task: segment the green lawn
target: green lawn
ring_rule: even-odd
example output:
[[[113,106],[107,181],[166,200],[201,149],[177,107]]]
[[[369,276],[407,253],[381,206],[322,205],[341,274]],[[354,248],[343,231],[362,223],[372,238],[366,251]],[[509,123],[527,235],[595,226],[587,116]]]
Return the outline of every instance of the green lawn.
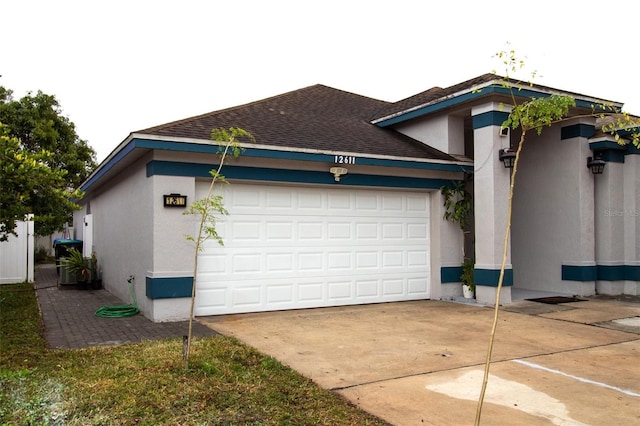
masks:
[[[220,336],[194,340],[188,370],[182,367],[182,340],[176,339],[108,347],[99,347],[76,350],[48,350],[43,335],[43,328],[34,291],[30,284],[0,285],[0,425],[234,425],[284,424],[301,425],[381,425],[386,423],[358,409],[337,394],[322,389],[274,359],[264,355],[234,339]]]

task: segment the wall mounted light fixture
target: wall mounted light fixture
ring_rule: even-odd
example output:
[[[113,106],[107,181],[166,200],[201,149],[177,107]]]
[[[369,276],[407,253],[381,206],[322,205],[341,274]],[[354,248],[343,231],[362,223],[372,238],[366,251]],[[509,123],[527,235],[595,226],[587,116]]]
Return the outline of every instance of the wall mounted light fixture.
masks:
[[[348,170],[346,168],[340,167],[333,167],[329,169],[330,173],[334,175],[335,181],[339,183],[341,176],[347,174]]]
[[[587,166],[591,171],[594,174],[602,174],[604,170],[606,162],[603,160],[601,154],[595,152],[594,157],[588,157],[587,160]]]
[[[515,151],[512,150],[508,148],[504,149],[500,149],[499,154],[499,160],[503,162],[505,168],[513,168],[514,166],[516,155]]]

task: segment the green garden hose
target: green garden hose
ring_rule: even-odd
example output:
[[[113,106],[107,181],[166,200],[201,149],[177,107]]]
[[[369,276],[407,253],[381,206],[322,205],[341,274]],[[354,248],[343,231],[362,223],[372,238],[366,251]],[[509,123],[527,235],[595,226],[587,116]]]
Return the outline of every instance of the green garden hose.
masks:
[[[134,280],[134,276],[130,276],[128,280],[130,293],[133,303],[128,305],[104,306],[100,308],[95,312],[95,316],[106,318],[115,318],[132,316],[137,315],[140,311],[138,307],[133,284]]]

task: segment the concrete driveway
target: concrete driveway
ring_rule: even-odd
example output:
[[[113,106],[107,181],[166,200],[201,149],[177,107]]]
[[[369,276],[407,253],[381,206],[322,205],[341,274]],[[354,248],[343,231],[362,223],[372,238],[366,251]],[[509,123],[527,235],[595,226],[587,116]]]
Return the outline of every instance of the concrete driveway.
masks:
[[[358,406],[393,424],[402,425],[471,425],[474,421],[493,314],[492,308],[438,301],[410,302],[198,318],[220,334],[233,336],[282,362],[326,388],[337,392]],[[640,304],[595,298],[585,301],[554,305],[523,301],[506,306],[500,313],[490,378],[482,414],[482,425],[520,424],[535,425],[640,425]]]

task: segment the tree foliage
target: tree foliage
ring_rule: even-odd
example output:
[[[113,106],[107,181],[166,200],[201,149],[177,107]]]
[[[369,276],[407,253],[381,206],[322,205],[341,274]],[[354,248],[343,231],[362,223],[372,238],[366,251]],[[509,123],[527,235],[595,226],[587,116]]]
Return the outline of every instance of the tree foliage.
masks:
[[[203,245],[208,239],[213,239],[221,246],[225,244],[216,229],[217,217],[227,215],[228,211],[224,207],[222,196],[213,192],[217,185],[228,183],[221,173],[222,168],[229,154],[235,159],[240,155],[243,149],[240,143],[241,138],[255,143],[254,135],[243,129],[232,127],[228,129],[220,128],[211,129],[211,139],[219,144],[218,154],[220,159],[217,168],[210,170],[212,180],[207,193],[205,197],[192,203],[183,214],[199,216],[198,233],[194,236],[187,236],[188,240],[194,242],[195,247],[192,291],[188,333],[184,354],[184,367],[187,368],[192,338],[192,326],[194,313],[198,265],[198,253],[203,249]]]
[[[471,193],[466,190],[466,181],[457,181],[451,186],[446,185],[441,187],[441,193],[444,199],[444,208],[443,219],[456,224],[464,231],[470,220],[473,209],[473,198]]]
[[[23,220],[27,214],[34,212],[33,208],[35,200],[44,200],[53,205],[58,205],[57,210],[71,211],[78,206],[71,201],[73,197],[77,198],[81,196],[80,192],[68,190],[65,181],[65,171],[51,168],[48,164],[52,155],[49,151],[44,150],[34,153],[24,148],[18,138],[9,136],[8,128],[0,121],[0,241],[5,241],[11,234],[15,235],[16,221]],[[40,216],[34,220],[43,220],[42,212]],[[50,219],[45,216],[44,220]]]
[[[8,136],[14,146],[17,139],[19,155],[32,157],[41,168],[45,166],[56,178],[56,186],[52,188],[64,191],[68,188],[78,188],[96,166],[95,151],[77,135],[74,123],[62,114],[62,110],[55,96],[45,94],[39,91],[34,95],[30,92],[20,99],[14,99],[12,91],[0,86],[0,120],[5,126],[4,135]],[[35,215],[35,232],[39,235],[46,235],[62,228],[63,224],[71,219],[71,209],[76,205],[68,202],[60,202],[59,197],[53,197],[40,186],[40,190],[32,190],[28,197],[22,196],[22,205],[28,207],[29,212]],[[3,182],[3,191],[19,193],[29,186],[34,187],[38,186],[39,182],[16,182],[15,177],[10,181]],[[34,180],[38,174],[23,174],[22,178]],[[15,188],[4,185],[17,185]],[[3,144],[10,142],[3,140]]]

